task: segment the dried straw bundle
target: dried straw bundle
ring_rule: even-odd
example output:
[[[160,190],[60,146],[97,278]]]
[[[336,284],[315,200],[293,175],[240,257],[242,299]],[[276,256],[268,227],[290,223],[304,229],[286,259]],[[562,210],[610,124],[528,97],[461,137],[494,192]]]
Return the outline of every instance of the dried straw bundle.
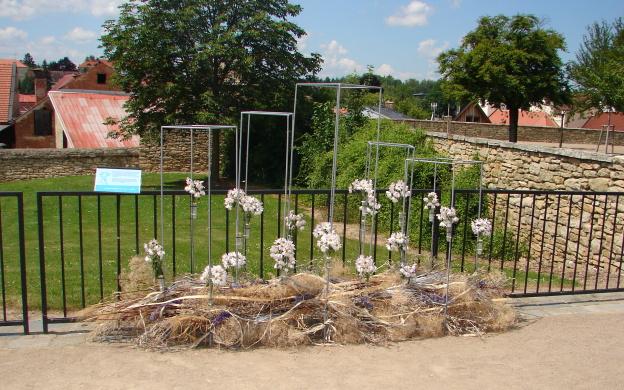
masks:
[[[515,322],[514,310],[495,299],[502,296],[504,277],[494,274],[452,275],[449,290],[448,316],[444,312],[446,285],[446,273],[432,272],[417,276],[408,284],[400,280],[398,273],[389,271],[371,278],[369,282],[354,280],[332,280],[327,291],[324,278],[306,273],[267,282],[248,282],[241,288],[222,288],[214,291],[213,302],[209,304],[209,289],[190,277],[183,277],[171,285],[165,293],[153,292],[137,298],[134,294],[121,294],[121,299],[89,308],[82,315],[83,319],[98,322],[94,335],[95,341],[114,341],[133,342],[148,349],[166,349],[204,346],[228,348],[248,348],[262,346],[281,347],[330,342],[341,343],[384,343],[424,337],[435,337],[447,334],[480,334],[490,331],[504,331]]]

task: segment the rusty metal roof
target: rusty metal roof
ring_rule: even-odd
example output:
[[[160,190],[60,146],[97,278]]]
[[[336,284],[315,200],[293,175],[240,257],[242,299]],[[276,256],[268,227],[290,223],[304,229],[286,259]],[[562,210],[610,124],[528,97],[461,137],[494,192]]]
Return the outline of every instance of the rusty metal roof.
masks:
[[[127,140],[109,138],[107,133],[117,130],[117,126],[105,125],[106,118],[120,119],[127,116],[123,106],[129,97],[125,94],[97,91],[74,91],[62,90],[62,91],[49,91],[49,97],[53,105],[56,117],[67,139],[67,147],[72,148],[96,148],[137,147],[139,143],[139,137],[135,136]]]

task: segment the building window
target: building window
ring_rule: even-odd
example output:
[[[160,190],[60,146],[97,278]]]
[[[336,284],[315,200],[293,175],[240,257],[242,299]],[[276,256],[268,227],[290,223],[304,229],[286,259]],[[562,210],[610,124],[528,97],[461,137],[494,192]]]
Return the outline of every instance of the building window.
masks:
[[[34,134],[37,136],[48,136],[52,134],[51,112],[47,110],[43,109],[38,110],[34,111]]]
[[[104,73],[98,73],[97,76],[97,84],[106,84],[106,76],[108,76]]]

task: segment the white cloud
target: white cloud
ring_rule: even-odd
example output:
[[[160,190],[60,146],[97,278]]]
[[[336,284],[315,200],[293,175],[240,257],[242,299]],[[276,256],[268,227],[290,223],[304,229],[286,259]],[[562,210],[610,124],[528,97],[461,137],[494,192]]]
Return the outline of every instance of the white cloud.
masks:
[[[90,13],[95,16],[113,16],[117,15],[118,11],[118,6],[125,2],[122,0],[94,0],[87,3],[91,3],[90,5]]]
[[[430,59],[434,59],[442,52],[447,49],[449,45],[448,42],[444,42],[442,45],[436,46],[437,41],[433,39],[427,39],[419,42],[417,52],[421,55]]]
[[[451,0],[451,7],[454,8],[459,8],[461,5],[462,0]]]
[[[353,72],[360,73],[364,72],[366,70],[365,66],[359,63],[355,60],[346,56],[348,52],[347,49],[334,39],[328,43],[320,45],[321,53],[324,61],[322,70],[319,74],[320,77],[331,77],[342,76]]]
[[[39,42],[42,45],[50,45],[55,43],[56,42],[56,38],[53,36],[45,36],[41,38]]]
[[[81,27],[76,27],[68,32],[65,36],[65,38],[71,41],[79,43],[83,43],[96,40],[98,38],[98,34],[93,31],[87,30]]]
[[[406,27],[423,26],[427,24],[429,16],[433,10],[433,7],[422,1],[416,0],[412,0],[408,5],[400,7],[398,12],[386,18],[386,24],[393,26],[402,26]]]
[[[8,17],[17,20],[25,20],[39,14],[45,15],[45,14],[66,12],[81,13],[88,13],[95,16],[116,16],[118,12],[117,8],[124,0],[65,0],[61,1],[41,0],[0,0],[0,17]]]
[[[5,43],[9,43],[12,41],[22,41],[26,40],[28,36],[27,32],[24,31],[11,26],[4,28],[0,28],[0,42]]]
[[[392,75],[395,73],[395,69],[390,65],[385,63],[381,65],[374,71],[379,75],[384,76]]]
[[[297,43],[297,49],[298,51],[303,53],[306,50],[307,46],[307,42],[310,37],[310,34],[309,33],[303,35],[299,38],[296,39]]]

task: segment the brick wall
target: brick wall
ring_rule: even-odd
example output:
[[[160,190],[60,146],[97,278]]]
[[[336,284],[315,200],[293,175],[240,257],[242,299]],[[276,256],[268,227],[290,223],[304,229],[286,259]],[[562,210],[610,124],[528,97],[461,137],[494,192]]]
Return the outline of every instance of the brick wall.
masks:
[[[34,124],[35,110],[31,110],[19,118],[14,125],[15,131],[15,148],[56,148],[56,142],[54,132],[48,136],[36,136]],[[51,118],[52,124],[52,129],[54,129],[56,119],[52,105],[49,99],[47,99],[42,104],[42,106],[35,108],[48,110],[52,113]]]

